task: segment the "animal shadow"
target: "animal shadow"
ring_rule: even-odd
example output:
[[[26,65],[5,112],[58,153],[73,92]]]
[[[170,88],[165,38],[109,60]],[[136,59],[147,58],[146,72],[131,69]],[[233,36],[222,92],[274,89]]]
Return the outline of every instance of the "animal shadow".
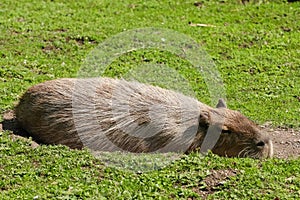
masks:
[[[3,120],[4,121],[0,122],[0,131],[9,131],[13,132],[14,135],[20,136],[22,137],[29,138],[29,134],[19,126],[15,117],[14,112],[13,110],[9,110],[3,113]],[[2,124],[2,128],[1,126]]]

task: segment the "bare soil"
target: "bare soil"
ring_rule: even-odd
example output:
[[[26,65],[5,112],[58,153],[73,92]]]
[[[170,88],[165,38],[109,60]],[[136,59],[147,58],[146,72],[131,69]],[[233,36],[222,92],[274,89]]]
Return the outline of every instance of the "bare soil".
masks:
[[[200,198],[206,199],[208,195],[213,193],[216,191],[220,190],[222,187],[226,182],[226,181],[230,179],[230,177],[234,176],[238,173],[236,170],[232,169],[225,169],[223,170],[211,170],[209,175],[203,180],[206,186],[205,189],[201,189],[197,187],[193,188],[193,191],[197,193],[202,197]]]
[[[281,127],[275,128],[270,127],[267,123],[261,127],[267,132],[267,133],[271,138],[273,142],[274,153],[274,157],[287,159],[288,158],[296,158],[300,157],[300,130],[296,130],[294,129]]]

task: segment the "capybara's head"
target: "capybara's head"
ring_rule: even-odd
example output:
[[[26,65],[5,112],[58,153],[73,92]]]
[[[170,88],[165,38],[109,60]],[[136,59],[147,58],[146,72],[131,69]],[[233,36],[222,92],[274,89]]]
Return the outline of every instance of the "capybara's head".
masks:
[[[206,131],[206,135],[208,134],[212,135],[210,139],[201,142],[210,142],[209,140],[213,139],[217,139],[216,144],[212,147],[212,152],[221,156],[234,157],[246,157],[259,158],[272,157],[273,153],[273,149],[272,142],[268,136],[260,130],[260,127],[240,113],[240,112],[228,109],[224,101],[221,98],[216,108],[208,112],[202,112],[200,116],[200,121],[199,128],[207,127]],[[205,131],[205,130],[200,130],[201,132]],[[200,144],[203,146],[206,144]]]

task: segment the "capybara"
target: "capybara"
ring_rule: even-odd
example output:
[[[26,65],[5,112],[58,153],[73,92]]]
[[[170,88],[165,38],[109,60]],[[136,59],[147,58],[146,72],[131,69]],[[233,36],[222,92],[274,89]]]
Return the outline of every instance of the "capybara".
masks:
[[[137,153],[158,152],[181,152],[188,153],[192,151],[211,149],[212,152],[221,156],[234,157],[251,157],[255,158],[272,157],[273,152],[272,141],[259,128],[256,124],[237,111],[227,109],[224,101],[220,99],[216,108],[211,107],[192,98],[177,92],[133,81],[127,81],[122,79],[102,78],[91,78],[81,79],[63,78],[38,84],[28,89],[21,99],[15,110],[17,120],[21,127],[29,133],[36,141],[48,144],[63,144],[73,148],[79,148],[87,147],[95,151],[125,151]]]

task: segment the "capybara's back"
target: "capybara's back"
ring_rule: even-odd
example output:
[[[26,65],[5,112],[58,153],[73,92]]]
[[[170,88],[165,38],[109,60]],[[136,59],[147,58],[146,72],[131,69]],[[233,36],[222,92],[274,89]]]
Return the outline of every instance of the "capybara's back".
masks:
[[[39,84],[30,88],[21,99],[19,104],[16,109],[16,113],[17,119],[21,126],[33,136],[37,141],[49,144],[63,144],[73,148],[79,148],[87,146],[95,150],[105,150],[109,151],[120,150],[125,150],[133,152],[152,152],[157,150],[166,151],[177,150],[179,144],[171,146],[166,144],[173,139],[190,126],[197,125],[201,105],[205,109],[204,105],[194,99],[185,96],[175,92],[134,82],[107,78],[99,79],[60,79]],[[190,135],[185,142],[190,143],[194,137]],[[183,142],[178,139],[178,143]],[[197,133],[196,129],[193,136]]]
[[[16,115],[18,123],[36,140],[48,144],[63,144],[73,148],[87,147],[96,151],[118,151],[141,152],[189,152],[201,148],[203,141],[206,142],[205,135],[219,133],[216,143],[211,150],[220,156],[238,156],[263,157],[272,156],[272,142],[259,130],[258,126],[237,111],[227,109],[224,102],[220,101],[217,108],[212,108],[194,99],[176,92],[136,82],[107,78],[91,78],[87,79],[61,79],[45,82],[32,87],[24,94],[16,108]]]

